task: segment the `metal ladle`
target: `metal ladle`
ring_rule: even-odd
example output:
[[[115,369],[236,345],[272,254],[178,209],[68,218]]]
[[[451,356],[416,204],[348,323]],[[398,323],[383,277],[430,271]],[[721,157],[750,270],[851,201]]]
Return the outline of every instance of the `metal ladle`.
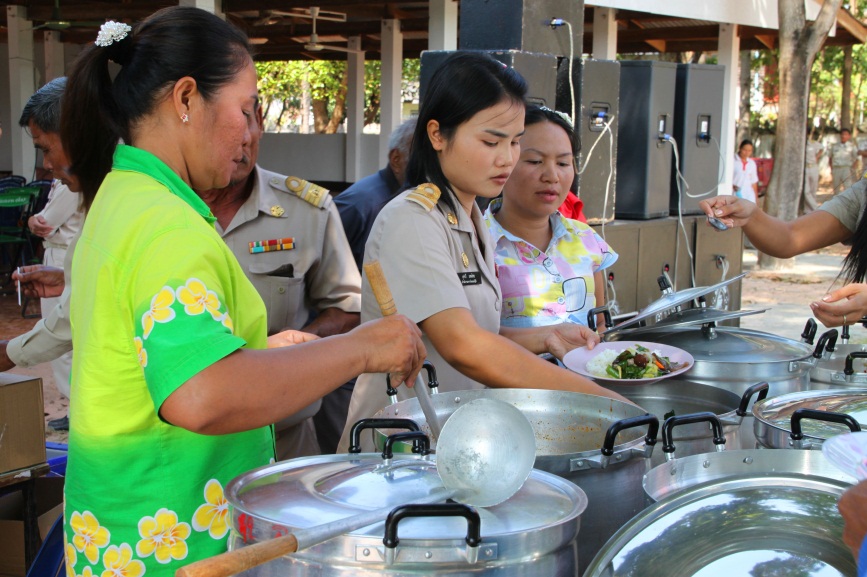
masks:
[[[452,498],[467,504],[482,507],[492,506],[506,500],[519,490],[530,474],[535,458],[535,435],[530,423],[520,410],[508,403],[491,399],[478,399],[461,407],[453,413],[443,425],[437,448],[437,470],[445,488],[423,497],[408,497],[416,504],[426,504],[440,502]],[[176,572],[176,577],[228,577],[286,555],[384,520],[395,506],[389,506],[321,525],[298,530],[290,534],[231,551],[187,565]],[[382,308],[391,303],[385,316],[397,312],[377,262],[364,266],[373,287],[372,275],[378,279],[374,292]]]

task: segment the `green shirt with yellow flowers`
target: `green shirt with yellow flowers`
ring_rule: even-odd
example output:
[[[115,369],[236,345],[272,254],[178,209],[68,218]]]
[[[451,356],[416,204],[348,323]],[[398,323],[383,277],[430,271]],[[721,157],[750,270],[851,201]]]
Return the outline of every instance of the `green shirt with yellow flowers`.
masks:
[[[197,373],[240,348],[266,348],[266,311],[261,299],[214,228],[214,216],[191,188],[154,155],[123,144],[115,151],[113,167],[103,183],[90,210],[73,258],[73,285],[70,310],[75,354],[71,378],[69,455],[65,488],[66,567],[70,575],[173,575],[177,567],[225,551],[229,528],[224,488],[233,477],[273,460],[273,435],[270,427],[222,436],[199,435],[161,420],[159,410],[166,398]],[[238,382],[239,395],[246,383]]]

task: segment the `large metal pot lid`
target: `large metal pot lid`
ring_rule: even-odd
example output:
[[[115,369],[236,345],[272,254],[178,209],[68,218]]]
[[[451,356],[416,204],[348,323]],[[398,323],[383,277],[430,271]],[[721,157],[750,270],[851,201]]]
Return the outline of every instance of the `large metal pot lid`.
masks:
[[[669,310],[704,296],[743,278],[747,273],[741,273],[741,274],[711,286],[703,287],[694,287],[666,294],[643,309],[636,315],[620,323],[606,333],[612,333],[634,325],[641,321],[654,316],[659,313]]]
[[[820,411],[847,414],[854,418],[863,429],[867,429],[867,389],[850,389],[841,389],[805,391],[781,395],[755,403],[752,409],[754,417],[771,426],[786,432],[791,432],[791,419],[794,412],[799,409],[811,409]],[[809,419],[802,419],[801,424],[803,435],[824,439],[846,432],[850,430],[845,424]]]
[[[848,485],[837,481],[781,475],[770,475],[766,477],[736,477],[695,486],[658,502],[635,517],[614,535],[592,561],[583,577],[658,576],[669,575],[703,577],[734,574],[751,575],[856,576],[856,566],[851,552],[842,540],[843,521],[836,507],[838,499]]]
[[[234,521],[241,514],[287,529],[308,528],[379,508],[402,505],[442,490],[442,484],[433,459],[427,460],[416,455],[402,455],[392,462],[397,466],[385,473],[374,472],[383,462],[379,454],[368,453],[357,455],[332,455],[294,459],[255,469],[236,478],[227,485],[226,496],[233,509]],[[587,497],[577,486],[559,477],[534,469],[522,488],[513,496],[502,504],[487,508],[477,508],[481,518],[482,537],[528,532],[574,520],[587,507]],[[408,520],[400,526],[400,538],[461,539],[467,534],[466,521],[455,518],[420,518]],[[351,533],[383,537],[383,522]]]
[[[730,311],[704,307],[702,308],[694,308],[671,312],[666,318],[654,324],[642,327],[628,328],[621,330],[612,328],[610,332],[606,330],[605,335],[615,332],[621,336],[639,334],[674,327],[698,325],[720,322],[763,313],[770,309],[744,310]]]
[[[697,327],[674,327],[645,333],[643,339],[680,348],[690,353],[696,362],[707,362],[749,364],[754,363],[759,364],[802,360],[812,356],[813,349],[804,343],[768,333],[732,327],[715,327],[710,332]]]

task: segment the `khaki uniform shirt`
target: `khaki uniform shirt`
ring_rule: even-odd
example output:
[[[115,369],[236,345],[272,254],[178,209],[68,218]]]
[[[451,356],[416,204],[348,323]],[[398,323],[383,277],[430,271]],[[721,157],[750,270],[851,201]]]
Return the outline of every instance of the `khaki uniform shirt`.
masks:
[[[471,218],[462,209],[452,213],[441,197],[437,205],[430,209],[412,200],[414,189],[400,194],[385,206],[376,219],[366,245],[364,262],[379,261],[398,312],[418,323],[446,309],[458,307],[468,309],[481,327],[495,333],[499,332],[502,296],[496,273],[492,241],[488,237],[480,209],[474,203]],[[384,374],[363,374],[357,380],[350,405],[346,426],[337,454],[347,451],[348,446],[348,430],[359,419],[373,416],[377,411],[389,404]],[[461,374],[444,360],[427,336],[423,335],[429,361],[435,366],[441,392],[484,388],[481,384]],[[363,275],[361,322],[382,317],[366,275]],[[399,401],[414,397],[412,391],[403,386],[397,388]],[[484,247],[479,243],[478,231],[483,235]],[[373,447],[365,436],[365,448]]]
[[[72,240],[82,229],[85,212],[79,207],[80,195],[73,192],[59,180],[53,180],[48,197],[48,201],[43,210],[33,216],[42,216],[48,224],[54,227],[54,231],[44,239],[44,245],[48,247],[67,248]],[[59,262],[54,266],[60,266]]]
[[[858,152],[856,147],[851,140],[845,143],[836,143],[831,146],[831,159],[833,167],[851,167],[856,161],[858,157]]]
[[[817,155],[824,151],[824,148],[822,144],[816,141],[808,140],[806,144],[806,152],[805,163],[807,168],[816,168],[818,165],[817,160]]]

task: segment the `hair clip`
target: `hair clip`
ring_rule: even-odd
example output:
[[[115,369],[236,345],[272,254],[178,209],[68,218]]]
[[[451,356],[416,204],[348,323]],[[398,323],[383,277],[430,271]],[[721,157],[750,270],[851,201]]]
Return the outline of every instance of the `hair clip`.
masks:
[[[116,42],[124,39],[132,29],[129,25],[121,22],[111,21],[106,21],[100,28],[95,44],[101,47],[106,47]]]
[[[574,124],[571,118],[567,113],[551,109],[544,105],[537,108],[540,110],[546,112],[552,113],[558,116],[562,119],[567,122],[570,127],[574,128]]]

